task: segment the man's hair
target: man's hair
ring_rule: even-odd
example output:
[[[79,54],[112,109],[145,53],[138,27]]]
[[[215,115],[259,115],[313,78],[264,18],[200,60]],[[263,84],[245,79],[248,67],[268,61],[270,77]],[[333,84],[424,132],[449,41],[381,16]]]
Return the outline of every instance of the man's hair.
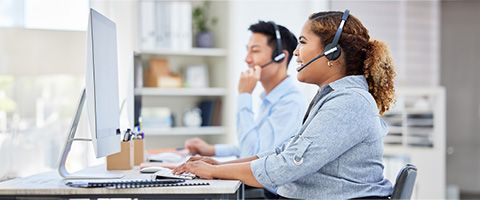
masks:
[[[268,44],[274,51],[276,47],[276,42],[275,31],[272,23],[267,22],[263,21],[258,21],[260,22],[250,25],[250,26],[248,30],[252,32],[253,33],[258,33],[263,34],[268,37],[267,38]],[[287,50],[289,54],[287,59],[287,68],[293,56],[293,52],[295,49],[298,43],[297,44],[297,39],[293,33],[283,26],[277,24],[278,28],[280,32],[282,43],[282,50]]]

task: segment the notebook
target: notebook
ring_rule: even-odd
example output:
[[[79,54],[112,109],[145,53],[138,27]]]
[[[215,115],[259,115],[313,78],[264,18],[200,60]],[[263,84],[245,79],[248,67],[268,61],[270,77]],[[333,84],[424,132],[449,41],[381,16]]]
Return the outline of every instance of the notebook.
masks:
[[[97,188],[101,187],[110,188],[120,189],[125,188],[133,188],[154,187],[162,187],[185,186],[195,186],[210,185],[206,182],[186,183],[184,179],[163,179],[159,180],[143,179],[122,179],[120,180],[78,180],[66,181],[66,185],[71,187],[88,188]]]

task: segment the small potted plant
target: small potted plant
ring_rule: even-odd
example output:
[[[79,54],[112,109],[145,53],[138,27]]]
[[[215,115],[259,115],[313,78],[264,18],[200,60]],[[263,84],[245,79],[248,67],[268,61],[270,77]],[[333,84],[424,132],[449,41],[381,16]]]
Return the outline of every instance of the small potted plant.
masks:
[[[217,18],[215,17],[211,17],[210,19],[209,15],[208,17],[209,11],[210,2],[206,1],[204,1],[201,5],[194,8],[192,14],[193,20],[193,24],[196,35],[195,39],[197,48],[198,47],[205,48],[210,48],[214,46],[214,37],[212,32],[211,31],[211,27],[215,25],[217,22]]]

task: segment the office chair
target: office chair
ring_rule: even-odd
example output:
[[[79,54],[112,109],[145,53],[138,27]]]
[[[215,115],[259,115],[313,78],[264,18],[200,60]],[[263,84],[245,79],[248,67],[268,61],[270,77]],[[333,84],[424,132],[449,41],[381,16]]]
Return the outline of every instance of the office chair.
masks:
[[[414,165],[410,164],[407,164],[406,166],[402,168],[397,177],[393,192],[391,196],[391,199],[410,199],[412,194],[415,183],[417,173],[417,169]]]

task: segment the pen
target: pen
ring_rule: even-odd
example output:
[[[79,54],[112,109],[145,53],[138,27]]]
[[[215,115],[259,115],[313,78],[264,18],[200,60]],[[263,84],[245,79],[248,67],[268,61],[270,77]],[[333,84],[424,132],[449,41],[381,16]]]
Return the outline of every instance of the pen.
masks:
[[[150,162],[164,162],[162,160],[150,159],[147,160]]]
[[[178,147],[174,150],[178,151],[182,151],[186,149],[183,147]]]
[[[123,140],[125,142],[130,141],[131,137],[130,129],[127,129],[127,130],[124,135]]]
[[[137,126],[135,127],[136,131],[135,133],[136,139],[144,139],[144,133],[145,132],[141,131],[140,126]]]
[[[123,136],[122,141],[125,142],[127,138],[127,132],[125,132]]]
[[[126,141],[130,141],[132,137],[132,134],[131,129],[127,129],[128,136],[128,140]]]
[[[88,181],[70,181],[65,184],[72,187],[83,187],[85,188],[89,186]]]

